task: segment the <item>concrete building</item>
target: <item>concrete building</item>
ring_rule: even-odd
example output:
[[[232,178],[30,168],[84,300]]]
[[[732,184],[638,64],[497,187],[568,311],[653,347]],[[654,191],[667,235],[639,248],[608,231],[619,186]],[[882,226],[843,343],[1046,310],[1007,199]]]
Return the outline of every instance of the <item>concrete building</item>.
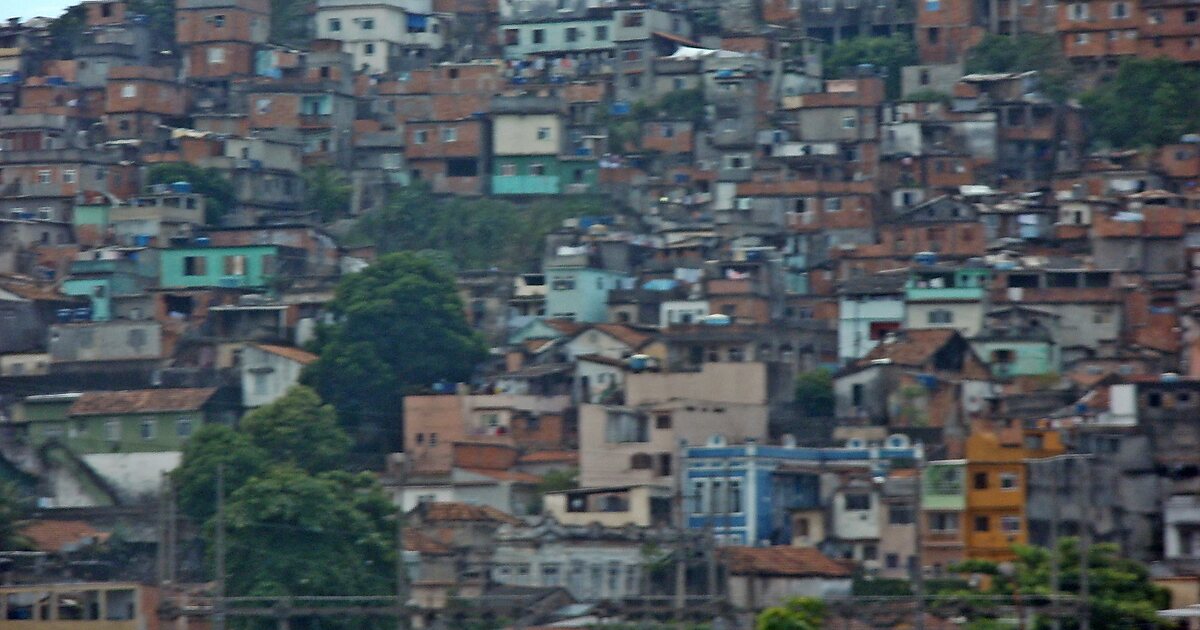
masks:
[[[239,364],[243,401],[244,407],[253,408],[272,403],[280,398],[292,387],[298,384],[301,372],[308,365],[317,360],[317,356],[297,348],[267,344],[248,344],[241,350]]]
[[[442,49],[444,41],[444,18],[434,15],[432,0],[319,0],[315,17],[317,38],[341,42],[343,52],[352,54],[354,71],[365,70],[369,75],[400,71],[429,65]]]

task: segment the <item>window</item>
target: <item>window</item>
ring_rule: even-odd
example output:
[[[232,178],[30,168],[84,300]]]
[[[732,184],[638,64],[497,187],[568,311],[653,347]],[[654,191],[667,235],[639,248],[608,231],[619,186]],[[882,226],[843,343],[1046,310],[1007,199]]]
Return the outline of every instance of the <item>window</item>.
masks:
[[[859,493],[849,494],[845,494],[845,509],[848,511],[858,511],[869,510],[871,507],[871,494]]]
[[[564,37],[566,42],[571,43],[578,41],[579,34],[578,29],[574,27],[569,27],[565,30]]]
[[[215,47],[207,49],[207,62],[211,64],[222,64],[225,60],[225,48]]]
[[[1200,12],[1194,9],[1190,9],[1185,11],[1184,18],[1184,22],[1190,24],[1195,23],[1200,20]]]
[[[650,454],[642,453],[636,453],[630,457],[630,469],[635,470],[647,470],[653,467],[653,459]]]
[[[1089,33],[1076,33],[1074,40],[1075,45],[1085,45],[1089,43]]]
[[[121,425],[119,421],[115,420],[107,420],[104,425],[105,439],[110,442],[118,442],[121,438]]]
[[[69,184],[74,184],[77,180],[77,171],[74,169],[65,169],[62,174],[63,174],[63,182]]]
[[[183,275],[188,276],[202,276],[206,275],[206,265],[207,259],[202,256],[189,256],[184,258],[183,263],[184,267],[183,271]]]
[[[539,127],[536,132],[536,138],[539,140],[548,140],[551,136],[551,128],[547,127]]]
[[[1020,517],[1014,516],[1005,516],[1001,518],[1001,531],[1008,533],[1016,533],[1021,531],[1021,521]]]
[[[504,30],[504,44],[510,46],[519,45],[520,41],[520,31],[515,28],[509,28]]]
[[[438,437],[436,432],[431,432],[429,435],[429,445],[436,445],[438,441]]]
[[[176,432],[178,437],[183,438],[189,438],[193,431],[192,420],[189,418],[183,417],[176,420]]]
[[[375,45],[372,43],[366,43],[363,49],[364,55],[369,56],[374,55],[375,51]]]
[[[1018,475],[1015,473],[999,473],[999,485],[1002,490],[1016,490],[1018,483]]]
[[[255,395],[264,396],[268,394],[268,380],[266,372],[253,372],[253,391]]]
[[[551,289],[557,291],[574,290],[576,282],[574,276],[563,276],[557,277],[551,282]]]
[[[53,220],[53,211],[52,207],[44,206],[38,208],[38,219],[43,220]],[[75,180],[72,178],[71,182],[67,183],[71,183]]]
[[[987,532],[990,528],[990,521],[988,516],[976,516],[974,519],[974,531],[979,532]]]
[[[517,173],[517,169],[516,164],[510,163],[502,163],[500,169],[500,174],[503,176],[515,176]]]
[[[341,19],[333,18],[328,20],[328,29],[332,32],[337,32],[341,31]]]
[[[542,584],[545,586],[556,586],[560,585],[560,569],[558,564],[543,564],[541,568],[542,580]]]
[[[910,506],[892,505],[889,510],[888,523],[894,525],[905,525],[912,524],[914,520],[913,510]]]
[[[889,553],[885,555],[885,564],[886,568],[891,569],[895,569],[899,567],[899,555],[895,553]]]
[[[957,513],[934,512],[927,515],[927,520],[930,531],[942,533],[957,532],[959,527],[959,521]]]
[[[361,23],[361,28],[364,30],[374,30],[375,26],[375,21],[371,18],[364,18]]]
[[[927,313],[927,323],[932,324],[951,324],[953,321],[953,312],[945,309],[939,309],[937,310],[933,310]]]
[[[930,27],[927,32],[927,39],[929,44],[938,44],[940,40],[940,29],[937,27]]]
[[[856,128],[857,121],[856,116],[852,115],[847,115],[842,117],[842,129],[852,129]]]
[[[414,132],[413,140],[414,144],[420,145],[427,143],[428,131],[426,130],[418,130]]]
[[[210,18],[212,24],[217,28],[222,28],[225,24],[225,15],[215,15]]]
[[[1114,19],[1124,19],[1129,17],[1128,6],[1126,2],[1115,2],[1110,5],[1110,16]]]
[[[231,276],[242,276],[246,275],[246,257],[243,255],[230,255],[223,258],[223,269],[224,275]]]
[[[1072,21],[1083,21],[1088,19],[1089,15],[1088,3],[1072,3],[1069,7],[1068,11],[1069,19]]]
[[[137,95],[137,88],[136,84],[124,84],[121,88],[120,94],[121,98],[135,98]]]
[[[39,170],[37,173],[37,180],[39,184],[49,184],[51,181],[52,172],[49,170]]]
[[[536,163],[530,165],[529,169],[530,175],[539,176],[544,176],[546,173],[546,169],[544,164],[540,163]]]
[[[925,0],[925,8],[926,12],[938,12],[940,9],[940,0]]]
[[[622,25],[627,28],[643,26],[644,20],[644,14],[641,12],[632,12],[624,15]]]
[[[142,439],[148,441],[154,439],[156,434],[156,421],[148,419],[142,421],[140,427],[140,434]]]
[[[973,488],[979,490],[983,490],[988,488],[988,476],[986,472],[979,472],[974,474],[973,479]]]
[[[655,415],[655,428],[658,430],[669,430],[672,426],[672,421],[670,413],[660,413]]]
[[[642,51],[638,49],[631,49],[623,52],[622,55],[622,59],[627,62],[634,62],[642,60]]]
[[[545,43],[545,33],[544,29],[534,29],[532,33],[533,43],[538,44]]]
[[[608,27],[603,25],[595,26],[594,32],[594,36],[595,40],[600,41],[606,41],[608,38]]]
[[[823,204],[825,212],[834,212],[842,210],[842,199],[839,197],[832,197],[824,200]]]
[[[457,128],[453,127],[448,128],[443,128],[441,131],[441,140],[443,143],[456,142],[457,140]]]
[[[856,407],[861,407],[865,398],[865,385],[861,383],[856,383],[852,385],[852,404]]]
[[[606,443],[642,443],[649,442],[648,423],[646,418],[632,413],[616,412],[610,412],[606,419]]]

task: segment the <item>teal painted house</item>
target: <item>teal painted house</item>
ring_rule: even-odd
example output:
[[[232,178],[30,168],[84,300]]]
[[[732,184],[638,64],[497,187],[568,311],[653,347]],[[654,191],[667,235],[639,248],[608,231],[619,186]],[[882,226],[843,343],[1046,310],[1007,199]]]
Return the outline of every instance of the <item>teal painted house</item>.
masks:
[[[607,321],[607,301],[609,290],[627,288],[631,280],[625,274],[561,260],[546,267],[546,313],[548,317],[583,322],[601,323]]]
[[[258,245],[219,247],[195,245],[161,251],[160,283],[163,288],[217,287],[238,288],[265,288],[270,278],[276,274],[281,248],[273,245]]]
[[[498,195],[541,195],[590,193],[595,190],[598,177],[598,166],[596,160],[589,158],[564,158],[548,155],[506,155],[495,157],[492,180],[492,193]]]
[[[119,257],[90,260],[77,260],[72,262],[68,278],[64,281],[62,289],[65,294],[89,298],[92,311],[92,319],[96,321],[108,321],[118,316],[118,304],[123,300],[129,302],[140,299],[144,296],[146,288],[156,283],[157,266],[153,262],[153,254],[148,250],[115,252]]]

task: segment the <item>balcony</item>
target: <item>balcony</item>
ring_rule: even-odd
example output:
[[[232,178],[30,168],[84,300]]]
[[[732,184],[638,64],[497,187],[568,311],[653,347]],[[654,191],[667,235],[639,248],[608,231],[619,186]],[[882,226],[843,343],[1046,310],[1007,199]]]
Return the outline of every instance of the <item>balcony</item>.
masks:
[[[983,287],[961,287],[939,288],[925,287],[927,288],[911,287],[906,290],[906,300],[911,302],[920,301],[979,301],[983,299],[985,291]]]
[[[508,194],[512,195],[533,194],[557,194],[559,190],[559,176],[520,175],[512,176],[493,176],[492,181],[492,194]]]

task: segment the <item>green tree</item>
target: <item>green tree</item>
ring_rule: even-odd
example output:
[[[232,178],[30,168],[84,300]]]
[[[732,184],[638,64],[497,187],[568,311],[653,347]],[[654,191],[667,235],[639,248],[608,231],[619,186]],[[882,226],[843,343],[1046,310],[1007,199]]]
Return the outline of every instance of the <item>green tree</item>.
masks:
[[[217,476],[218,468],[223,466],[226,493],[242,485],[249,479],[263,470],[268,463],[269,454],[254,445],[246,434],[224,425],[206,424],[194,433],[184,446],[181,465],[172,473],[172,479],[176,490],[181,511],[198,524],[206,522],[215,511]]]
[[[140,14],[146,16],[148,23],[153,45],[158,48],[173,48],[175,41],[175,0],[128,0],[127,7],[127,12],[133,14]]]
[[[30,545],[28,539],[22,534],[25,524],[25,516],[27,508],[27,502],[16,484],[5,481],[0,483],[0,551],[15,551],[28,549]]]
[[[351,186],[343,172],[326,164],[304,170],[305,188],[305,199],[304,206],[306,210],[317,211],[322,221],[327,222],[348,214],[351,198]]]
[[[1021,545],[1014,546],[1016,561],[1005,565],[983,560],[972,560],[951,568],[955,572],[991,575],[990,586],[981,593],[960,587],[934,592],[940,602],[971,611],[970,617],[982,619],[999,617],[1001,613],[994,596],[1001,596],[1030,604],[1045,600],[1050,593],[1051,560],[1057,555],[1060,569],[1060,594],[1078,595],[1080,583],[1080,560],[1078,540],[1074,538],[1063,538],[1056,552],[1044,548]],[[1156,611],[1169,605],[1169,593],[1151,582],[1148,568],[1134,560],[1122,557],[1117,546],[1112,544],[1097,544],[1090,547],[1088,555],[1089,605],[1091,627],[1097,630],[1115,630],[1132,627],[1147,628],[1171,626],[1156,617]],[[1073,617],[1062,620],[1062,627],[1068,630],[1079,627],[1077,620]],[[1038,616],[1038,627],[1048,627],[1049,618]]]
[[[254,410],[242,418],[241,429],[253,446],[269,454],[272,461],[290,464],[310,472],[321,472],[337,469],[350,447],[350,440],[338,425],[336,414],[332,406],[323,404],[315,391],[308,387],[296,386],[274,402]]]
[[[308,17],[306,12],[310,4],[307,0],[271,0],[271,25],[270,38],[273,43],[296,45],[302,45],[308,42],[310,33],[307,28]]]
[[[314,347],[320,358],[307,368],[303,378],[337,409],[339,420],[350,430],[359,446],[371,451],[396,448],[402,397],[442,380],[457,382],[466,380],[486,354],[482,339],[467,325],[453,279],[427,260],[413,254],[401,253],[383,256],[364,271],[343,278],[329,307],[337,323],[319,329]]]
[[[793,597],[780,606],[767,608],[757,615],[755,626],[756,630],[821,630],[826,616],[825,604],[819,599],[812,597]]]
[[[233,596],[287,595],[298,596],[331,595],[385,595],[392,592],[395,566],[392,527],[372,513],[361,509],[361,502],[386,503],[377,486],[364,487],[355,481],[359,477],[338,473],[327,473],[314,476],[297,467],[285,464],[274,466],[261,475],[252,478],[230,495],[226,508],[228,591]],[[216,524],[209,522],[209,536]]]
[[[1081,101],[1085,109],[1094,140],[1116,147],[1137,147],[1177,142],[1180,136],[1200,129],[1200,98],[1200,70],[1166,58],[1148,60],[1132,59],[1122,63],[1115,77],[1082,96]]]
[[[1056,35],[1027,33],[1014,36],[988,34],[975,48],[969,50],[964,69],[968,73],[1006,73],[1035,71],[1039,73],[1040,90],[1048,97],[1058,102],[1064,101],[1072,92],[1073,69],[1062,52]]]
[[[86,27],[86,7],[82,4],[77,4],[68,8],[59,16],[52,21],[48,29],[47,46],[46,52],[51,59],[74,59],[75,47],[82,37],[82,33]]]
[[[884,72],[887,98],[896,99],[900,97],[901,89],[901,69],[905,66],[919,64],[916,45],[912,40],[903,34],[890,37],[872,37],[862,36],[844,40],[826,49],[825,66],[827,75],[832,77],[847,76],[860,64],[870,64]]]
[[[820,369],[803,373],[797,375],[795,392],[796,400],[803,414],[807,417],[813,418],[832,417],[835,412],[835,401],[833,388],[832,375],[828,370]]]
[[[218,224],[221,218],[236,206],[237,200],[232,184],[222,176],[220,172],[214,169],[198,167],[188,163],[165,163],[152,166],[147,173],[146,184],[167,184],[182,181],[189,182],[192,186],[193,192],[206,196],[206,213],[205,221],[210,224]]]
[[[557,197],[518,205],[508,200],[489,198],[468,199],[433,196],[424,186],[417,184],[393,191],[384,206],[363,216],[356,224],[351,235],[352,242],[371,243],[381,252],[434,250],[447,253],[459,269],[497,267],[525,271],[535,270],[541,259],[542,244],[546,234],[562,225],[564,219],[586,215],[612,214],[612,210],[596,197]]]

